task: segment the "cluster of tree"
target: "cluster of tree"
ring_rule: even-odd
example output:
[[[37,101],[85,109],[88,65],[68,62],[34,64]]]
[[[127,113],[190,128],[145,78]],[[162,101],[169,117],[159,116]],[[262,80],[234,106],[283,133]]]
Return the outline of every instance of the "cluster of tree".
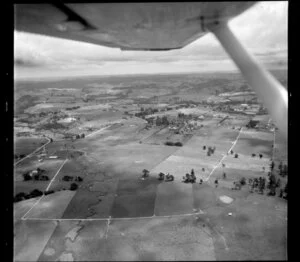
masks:
[[[263,156],[262,154],[259,154],[259,155],[260,160]],[[252,157],[256,157],[256,153],[255,155],[253,152]]]
[[[268,195],[275,196],[276,194],[276,188],[280,188],[281,186],[281,181],[279,177],[276,181],[276,179],[275,175],[273,173],[269,172],[268,177],[269,175],[269,179],[267,187],[269,190]]]
[[[273,171],[275,166],[275,163],[272,161],[271,160],[270,166],[270,170]]]
[[[180,146],[180,147],[184,145],[180,142],[174,142],[168,141],[164,143],[166,144],[164,145],[171,146]]]
[[[76,135],[76,139],[84,138],[85,136],[85,134],[83,133],[79,135],[79,134]]]
[[[164,178],[166,182],[173,181],[174,181],[174,176],[169,174],[169,172],[165,177],[165,174],[161,172],[157,175],[159,176],[158,179],[159,180],[164,180]]]
[[[143,109],[145,108],[141,107],[141,111],[137,113],[135,113],[135,116],[138,117],[143,118],[147,115],[150,115],[158,112],[160,110],[156,109],[149,108]]]
[[[255,179],[250,178],[248,181],[249,184],[251,188],[250,192],[254,193],[254,190],[258,190],[259,193],[263,194],[266,186],[266,179],[262,177],[258,177],[260,178],[253,178]]]
[[[73,181],[74,179],[74,177],[66,175],[67,176],[65,176],[61,179],[64,181]],[[76,176],[75,179],[75,181],[80,182],[84,181],[83,180],[83,178],[79,176]]]
[[[183,119],[181,118],[188,119],[192,119],[193,117],[193,115],[191,114],[187,114],[181,113],[179,112],[177,116],[179,119]]]
[[[241,190],[241,187],[247,184],[246,180],[243,176],[239,181],[235,181],[233,182],[234,186],[234,187],[230,189],[234,190]]]
[[[37,197],[44,195],[42,194],[46,195],[54,193],[54,191],[52,190],[43,192],[37,189],[32,190],[29,194],[27,194],[23,192],[21,192],[15,195],[14,200],[14,202],[18,202],[24,200]]]
[[[196,182],[196,178],[195,173],[193,168],[191,171],[191,174],[187,173],[185,174],[187,175],[183,176],[183,182],[186,183],[194,183]],[[200,180],[201,185],[203,181]]]
[[[283,198],[287,200],[288,198],[288,182],[285,187],[283,188],[285,189],[280,189],[279,197]]]
[[[216,147],[210,147],[209,145],[207,152],[207,156],[210,156],[212,153],[213,155],[216,149]],[[203,148],[205,151],[206,147],[206,146],[204,146]]]
[[[74,110],[80,108],[80,106],[75,106],[73,107],[65,108],[65,110]]]
[[[24,154],[19,154],[21,155],[14,154],[14,159],[16,159],[16,160],[24,158],[26,155]]]
[[[280,176],[284,177],[288,175],[288,168],[287,164],[285,164],[283,165],[281,161],[278,167],[279,173]]]
[[[37,168],[37,173],[30,175],[30,172],[27,172],[22,175],[23,176],[23,180],[26,181],[34,180],[39,181],[48,181],[49,179],[49,177],[45,175],[42,175],[47,171],[39,168]]]
[[[166,126],[170,124],[170,122],[168,120],[167,116],[159,117],[158,115],[155,121],[155,124],[158,126]]]
[[[149,123],[147,124],[154,125],[154,122],[155,118],[154,117],[150,117],[145,120]]]
[[[246,126],[248,128],[255,128],[256,126],[259,122],[260,121],[254,120],[250,120]]]

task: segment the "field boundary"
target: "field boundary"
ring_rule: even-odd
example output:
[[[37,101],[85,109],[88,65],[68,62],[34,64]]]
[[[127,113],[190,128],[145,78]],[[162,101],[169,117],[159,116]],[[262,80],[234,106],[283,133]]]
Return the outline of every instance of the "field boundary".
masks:
[[[163,218],[181,217],[197,215],[201,215],[205,213],[201,210],[198,212],[190,213],[173,215],[169,215],[157,216],[155,215],[147,217],[142,217],[114,218],[110,216],[107,218],[31,218],[22,218],[22,220],[27,220],[46,221],[103,221],[122,220],[129,220],[144,219]]]
[[[55,178],[58,174],[62,168],[68,160],[69,159],[65,159],[63,163],[58,170],[54,176],[49,183],[45,191],[48,191],[52,183],[55,179]]]
[[[236,144],[242,132],[243,127],[241,127],[241,130],[240,128],[239,133],[235,140],[235,141],[232,142],[232,146],[230,148],[227,152],[228,153],[224,155],[221,159],[214,167],[211,172],[207,177],[207,178],[204,179],[204,181],[208,181],[209,180],[211,175],[212,175],[216,168],[218,168],[218,167],[227,156],[234,147]]]
[[[48,139],[48,142],[43,145],[35,150],[31,153],[26,156],[15,163],[14,164],[15,167],[16,165],[29,157],[30,157],[35,153],[37,152],[42,148],[49,144],[51,141],[47,136],[46,139]]]
[[[43,194],[33,205],[22,217],[21,220],[27,220],[27,218],[25,218],[28,213],[30,213],[31,210],[40,202],[42,198],[44,198],[45,195]],[[49,191],[48,190],[50,186],[54,180],[55,178],[58,174],[64,165],[67,161],[69,159],[65,159],[65,160],[58,170],[54,177],[52,178],[47,187],[45,191]]]

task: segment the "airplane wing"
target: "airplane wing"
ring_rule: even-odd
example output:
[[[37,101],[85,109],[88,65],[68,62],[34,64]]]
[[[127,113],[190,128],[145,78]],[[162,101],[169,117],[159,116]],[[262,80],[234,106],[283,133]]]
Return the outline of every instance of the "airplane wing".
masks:
[[[181,48],[196,40],[207,33],[203,25],[208,22],[217,19],[225,22],[238,15],[256,3],[256,2],[184,2],[180,3],[91,3],[73,4],[67,3],[45,4],[15,4],[15,30],[40,34],[67,39],[86,42],[111,47],[121,48],[123,50],[148,50],[161,51]]]

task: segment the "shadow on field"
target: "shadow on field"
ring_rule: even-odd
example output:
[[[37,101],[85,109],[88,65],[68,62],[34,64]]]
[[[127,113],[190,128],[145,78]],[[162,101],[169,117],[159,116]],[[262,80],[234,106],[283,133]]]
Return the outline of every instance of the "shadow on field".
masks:
[[[130,217],[145,217],[152,216],[154,213],[156,194],[157,187],[160,182],[155,178],[149,178],[145,180],[135,179],[121,179],[119,180],[113,205],[111,211],[111,216],[115,218]]]

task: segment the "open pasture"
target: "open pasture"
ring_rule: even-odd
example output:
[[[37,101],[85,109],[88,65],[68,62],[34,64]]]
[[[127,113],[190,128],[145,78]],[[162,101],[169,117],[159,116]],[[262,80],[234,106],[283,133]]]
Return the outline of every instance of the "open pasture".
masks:
[[[270,163],[270,159],[268,158],[264,158],[260,159],[259,157],[253,157],[241,154],[238,154],[238,158],[235,158],[234,155],[228,154],[224,159],[222,162],[225,166],[227,168],[245,170],[251,170],[255,172],[261,172],[263,171],[263,167],[265,168],[265,172],[268,172]],[[235,150],[234,153],[236,152]]]
[[[46,138],[25,137],[24,137],[15,137],[14,146],[14,154],[18,155],[23,154],[27,155],[28,154],[32,153],[35,150],[40,147],[48,141]]]
[[[13,248],[14,256],[14,261],[37,261],[40,255],[47,243],[56,227],[57,223],[54,221],[34,221],[30,220],[24,221],[21,220],[14,224],[14,250]]]
[[[282,161],[283,163],[287,163],[288,157],[288,151],[287,142],[279,132],[276,132],[275,136],[274,153],[273,159],[274,159],[276,166]]]
[[[194,222],[194,217],[178,217],[174,218],[159,218],[145,219],[125,220],[111,220],[108,230],[107,221],[86,221],[82,222],[66,221],[60,221],[40,256],[38,261],[53,261],[59,259],[61,260],[68,255],[69,259],[78,260],[108,261],[115,260],[147,261],[162,260],[215,260],[214,251],[213,240],[209,235],[209,230],[205,228],[196,226]],[[189,241],[185,242],[188,237]]]
[[[234,201],[230,204],[211,207],[206,210],[204,221],[206,220],[209,227],[223,237],[223,241],[218,243],[216,238],[214,242],[216,260],[287,260],[287,251],[286,246],[287,242],[286,229],[287,225],[286,216],[286,209],[283,211],[278,210],[276,206],[283,204],[286,206],[286,202],[281,199],[268,197],[268,196],[256,194],[249,194],[242,197],[243,192],[229,190],[219,189],[222,193],[234,198]],[[230,194],[240,194],[235,197]],[[225,242],[228,249],[224,248]],[[227,213],[232,213],[231,217]]]
[[[99,162],[103,163],[99,165],[98,169],[102,169],[104,165],[109,165],[113,173],[119,174],[121,177],[128,178],[132,177],[136,178],[142,175],[142,170],[146,169],[150,170],[161,162],[179,148],[177,147],[161,146],[144,144],[134,143],[127,143],[129,144],[120,145],[109,147],[99,149],[91,154],[88,154],[87,157],[92,157]]]
[[[213,133],[209,137],[201,136],[195,136],[190,139],[183,147],[181,147],[170,156],[164,161],[151,170],[151,173],[156,174],[161,173],[159,172],[168,173],[174,175],[175,179],[181,181],[183,176],[187,173],[190,173],[193,168],[196,176],[205,179],[213,169],[219,162],[227,152],[232,145],[230,138],[232,136],[231,132],[235,134],[236,131],[229,132],[227,129],[223,129],[221,133],[220,131],[214,136],[218,137],[222,136],[223,140],[215,140]],[[207,156],[207,150],[208,146],[217,147],[213,155]],[[204,151],[203,146],[207,146]],[[202,170],[204,167],[204,171]]]
[[[252,154],[256,154],[256,159],[258,156],[258,154],[262,154],[264,159],[265,158],[269,158],[268,159],[272,157],[272,153],[273,135],[271,132],[260,132],[249,130],[243,130],[233,150],[235,153],[242,154],[246,155],[251,157]]]
[[[115,192],[115,199],[114,204],[112,210],[112,217],[143,217],[152,216],[154,211],[155,202],[157,187],[161,182],[153,177],[149,177],[151,178],[143,180],[141,179],[120,179],[118,182],[118,186]]]
[[[178,215],[180,214],[193,213],[193,201],[192,188],[192,184],[187,184],[177,181],[172,182],[164,182],[158,185],[156,196],[155,207],[154,212],[155,216]]]
[[[75,191],[64,190],[62,191],[57,192],[42,197],[38,203],[34,206],[26,216],[28,218],[38,218],[55,219],[59,219],[63,216],[64,212],[68,205],[71,200],[75,194]]]

